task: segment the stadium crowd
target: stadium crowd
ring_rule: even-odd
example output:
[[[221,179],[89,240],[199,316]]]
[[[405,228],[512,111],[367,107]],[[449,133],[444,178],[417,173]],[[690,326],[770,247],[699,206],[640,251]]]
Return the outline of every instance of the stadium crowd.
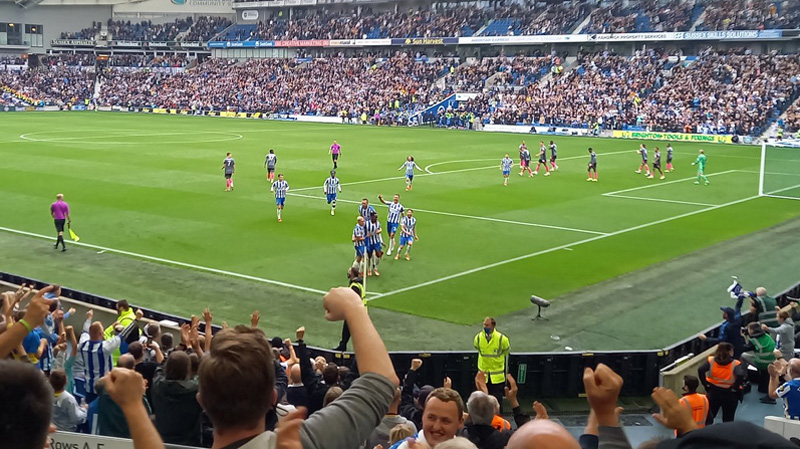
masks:
[[[214,316],[208,308],[181,325],[177,334],[143,318],[144,314],[123,299],[116,303],[113,322],[102,322],[91,309],[82,317],[59,300],[60,287],[50,286],[37,290],[27,286],[0,294],[0,422],[0,438],[7,449],[44,448],[49,433],[57,430],[133,439],[135,447],[164,448],[164,443],[219,448],[334,448],[527,449],[532,447],[587,448],[632,448],[619,417],[618,399],[625,380],[603,363],[583,370],[583,382],[590,411],[584,433],[577,439],[550,418],[544,404],[532,402],[533,417],[523,412],[514,376],[484,371],[495,359],[480,359],[474,389],[463,397],[446,377],[433,385],[419,385],[425,362],[415,357],[408,366],[394,366],[359,294],[357,280],[349,287],[332,288],[322,299],[327,320],[347,322],[358,368],[335,365],[322,356],[312,358],[307,344],[313,343],[314,329],[298,328],[293,339],[277,337],[270,339],[259,329],[260,313],[254,310],[247,325],[227,326],[214,333]],[[750,422],[733,422],[738,402],[753,380],[767,403],[782,397],[788,413],[800,407],[800,395],[795,387],[800,374],[800,359],[794,358],[795,335],[791,304],[783,308],[760,287],[749,293],[736,282],[729,290],[736,301],[735,307],[722,307],[723,323],[717,336],[699,336],[709,344],[717,344],[716,352],[692,375],[684,377],[683,398],[667,388],[654,388],[652,398],[661,411],[652,417],[676,433],[677,438],[646,441],[641,448],[793,448],[795,444]],[[495,341],[505,354],[511,349],[506,337],[495,330],[496,320],[487,317],[474,340],[480,355]],[[513,424],[500,413],[505,401],[512,408]],[[759,375],[750,380],[743,367],[752,366]],[[749,315],[740,313],[746,300],[749,304]],[[702,382],[707,394],[696,392]],[[738,332],[745,326],[747,337]]]
[[[786,117],[784,121],[785,123],[786,130],[791,133],[797,133],[798,136],[800,136],[800,104],[795,103],[787,110]]]
[[[794,1],[754,0],[709,0],[705,9],[702,22],[698,25],[697,30],[751,30],[774,29],[792,29],[800,27],[800,4]]]

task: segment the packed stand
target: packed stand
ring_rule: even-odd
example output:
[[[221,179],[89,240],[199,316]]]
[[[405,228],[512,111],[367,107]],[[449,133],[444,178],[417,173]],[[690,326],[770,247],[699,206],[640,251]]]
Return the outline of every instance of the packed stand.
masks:
[[[182,68],[187,66],[192,60],[188,56],[180,54],[162,55],[158,56],[134,54],[114,54],[109,59],[109,66],[116,67],[132,67],[136,68],[155,67],[163,67]]]
[[[54,53],[40,58],[41,64],[46,67],[91,67],[95,65],[96,57],[93,53]]]
[[[426,384],[422,380],[433,378],[424,360],[415,357],[406,366],[395,366],[361,299],[362,279],[351,277],[351,286],[331,289],[322,300],[327,320],[343,322],[344,349],[351,338],[358,369],[336,365],[322,356],[312,358],[308,345],[314,343],[314,329],[298,328],[293,338],[268,337],[259,329],[260,313],[254,310],[247,325],[227,326],[213,332],[214,316],[208,308],[181,325],[177,335],[163,330],[157,322],[145,322],[143,313],[124,300],[116,302],[112,324],[101,322],[91,309],[82,317],[59,301],[57,285],[37,290],[25,286],[0,296],[0,397],[1,438],[10,449],[44,447],[50,430],[93,432],[100,435],[132,439],[135,447],[162,449],[165,443],[208,447],[337,449],[370,448],[417,449],[526,449],[534,447],[632,449],[620,419],[619,397],[626,381],[604,363],[584,368],[580,375],[590,411],[583,433],[578,439],[550,418],[546,404],[533,400],[531,416],[523,411],[516,379],[505,370],[511,347],[508,337],[496,330],[497,320],[487,317],[474,340],[479,359],[473,387],[459,393],[448,376]],[[736,305],[721,307],[723,322],[716,335],[699,338],[718,347],[694,374],[683,377],[682,397],[667,388],[656,387],[650,396],[660,411],[652,417],[677,436],[644,441],[640,448],[671,449],[701,447],[708,449],[768,448],[775,449],[797,448],[794,443],[755,424],[734,421],[738,404],[751,382],[746,367],[755,371],[763,403],[783,399],[787,413],[800,407],[797,383],[800,376],[800,359],[794,358],[794,305],[782,306],[761,287],[749,293],[736,283],[729,289]],[[511,407],[510,422],[501,413],[506,405]],[[750,314],[742,315],[745,300]],[[707,394],[697,392],[701,383]]]
[[[796,102],[786,111],[786,117],[784,121],[785,125],[785,129],[790,133],[794,133],[800,138],[800,105]]]
[[[310,115],[340,116],[345,112],[348,119],[366,114],[370,120],[395,123],[406,119],[408,114],[427,104],[429,87],[444,68],[444,62],[428,62],[416,59],[403,52],[387,59],[369,57],[353,58],[334,57],[309,60],[281,59],[248,60],[243,62],[215,59],[206,62],[193,71],[174,75],[147,72],[119,73],[108,74],[101,93],[100,103],[136,107],[160,107],[183,108],[201,111],[234,109],[238,111]]]
[[[623,5],[622,2],[616,2],[609,6],[596,9],[591,13],[590,22],[580,31],[585,34],[620,33],[632,32],[635,31],[637,14],[635,10]]]
[[[697,30],[752,30],[775,29],[793,29],[800,28],[800,3],[792,0],[781,1],[765,0],[707,0],[702,23],[697,26]]]
[[[37,106],[45,106],[49,105],[58,106],[81,104],[92,97],[95,75],[93,70],[88,70],[75,66],[56,65],[48,67],[17,71],[0,71],[0,86],[6,86],[24,96]]]
[[[765,126],[791,104],[800,92],[798,81],[800,74],[800,58],[796,55],[787,56],[772,54],[763,55],[741,54],[718,54],[713,52],[704,55],[687,67],[676,66],[671,77],[667,79],[663,87],[644,100],[638,123],[654,131],[668,131],[749,135],[759,135],[765,130]]]
[[[623,124],[635,123],[642,98],[655,89],[659,88],[662,82],[661,69],[666,60],[656,53],[651,51],[630,58],[601,53],[581,56],[576,69],[561,75],[555,75],[547,81],[530,84],[515,92],[497,92],[488,100],[492,111],[489,122],[499,124],[533,124],[557,126],[588,127],[597,122],[608,128],[621,129]]]
[[[122,20],[116,21],[109,19],[107,23],[109,34],[116,40],[147,41],[171,41],[176,39],[179,34],[188,30],[193,25],[193,19],[189,17],[176,19],[170,22],[159,24],[154,24],[149,20],[136,23]]]
[[[545,35],[566,34],[571,33],[578,23],[588,15],[591,9],[585,2],[578,5],[572,5],[566,6],[562,4],[552,5],[548,5],[544,12],[537,14],[530,19],[521,21],[518,34],[525,35]]]
[[[94,40],[96,36],[101,30],[102,26],[102,22],[92,22],[92,26],[83,29],[77,32],[62,32],[60,37],[63,39],[75,39],[90,40]]]
[[[214,36],[230,26],[232,23],[229,18],[223,17],[201,16],[194,23],[186,36],[182,39],[183,41],[192,42],[202,41],[203,42],[211,40]]]
[[[27,59],[19,57],[13,56],[0,56],[0,66],[11,65],[27,65]]]

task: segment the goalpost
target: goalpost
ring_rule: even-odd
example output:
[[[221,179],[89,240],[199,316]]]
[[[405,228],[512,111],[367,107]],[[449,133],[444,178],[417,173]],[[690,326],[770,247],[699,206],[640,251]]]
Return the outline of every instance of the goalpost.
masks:
[[[800,140],[790,139],[782,142],[762,143],[759,176],[759,196],[774,197],[779,198],[800,200]]]

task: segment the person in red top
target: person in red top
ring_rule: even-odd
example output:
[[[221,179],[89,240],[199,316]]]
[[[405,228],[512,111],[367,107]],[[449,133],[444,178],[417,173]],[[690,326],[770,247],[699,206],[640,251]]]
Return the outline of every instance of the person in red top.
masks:
[[[71,223],[70,211],[68,204],[63,200],[64,196],[59,193],[56,197],[57,201],[51,204],[50,211],[51,209],[51,214],[54,220],[55,227],[57,231],[57,240],[53,248],[58,248],[59,242],[62,246],[62,252],[66,251],[65,243],[63,237],[65,221],[68,227]]]

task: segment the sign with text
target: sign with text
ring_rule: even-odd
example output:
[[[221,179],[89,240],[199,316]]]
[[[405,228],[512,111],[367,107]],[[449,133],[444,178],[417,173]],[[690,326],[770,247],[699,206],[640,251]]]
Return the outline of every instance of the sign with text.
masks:
[[[673,132],[670,133],[666,132],[629,131],[613,131],[613,137],[617,138],[634,139],[666,140],[675,141],[705,142],[712,143],[732,143],[732,135],[697,134],[693,134]]]

